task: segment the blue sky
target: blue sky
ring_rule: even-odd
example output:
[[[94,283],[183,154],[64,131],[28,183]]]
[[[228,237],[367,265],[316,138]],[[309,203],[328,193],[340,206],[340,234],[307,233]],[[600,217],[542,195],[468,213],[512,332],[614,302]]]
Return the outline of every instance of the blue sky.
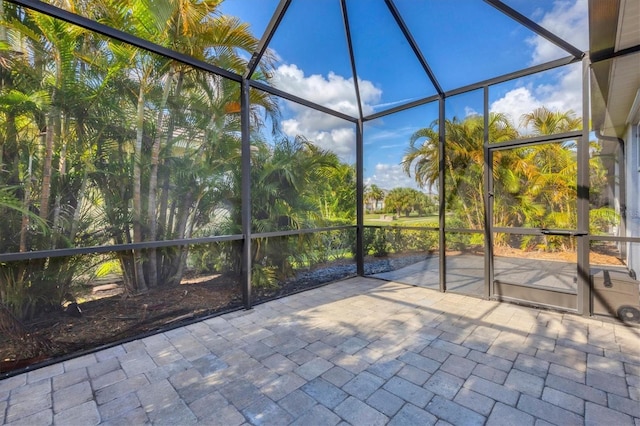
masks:
[[[444,91],[569,55],[480,0],[394,0],[397,7]],[[281,89],[353,116],[357,114],[354,80],[349,60],[339,0],[293,0],[270,46],[277,59],[272,84]],[[365,115],[402,103],[432,95],[436,92],[382,0],[348,0],[347,4],[363,108]],[[432,104],[369,122],[365,128],[365,181],[389,189],[400,186],[417,187],[413,179],[402,172],[400,164],[411,134],[437,118],[437,104]],[[490,89],[490,110],[510,114],[516,125],[521,115],[543,105],[554,110],[572,110],[581,113],[581,66],[576,65],[501,84]],[[288,102],[282,102],[282,130],[288,136],[302,134],[323,148],[333,150],[346,162],[355,163],[355,127],[349,122]],[[505,0],[507,4],[583,50],[587,48],[587,0]],[[236,16],[250,24],[253,32],[260,38],[278,4],[278,0],[226,0],[221,7],[223,13]],[[478,92],[447,99],[447,117],[461,117],[482,111],[482,92]]]

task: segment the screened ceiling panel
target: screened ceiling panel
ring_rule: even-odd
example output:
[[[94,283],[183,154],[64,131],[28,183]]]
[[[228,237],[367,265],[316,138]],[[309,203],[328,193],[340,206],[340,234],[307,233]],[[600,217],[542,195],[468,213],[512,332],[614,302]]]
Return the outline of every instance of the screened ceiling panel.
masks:
[[[578,62],[543,72],[533,74],[514,80],[494,85],[489,87],[489,112],[500,114],[508,119],[516,133],[514,139],[519,139],[537,136],[544,134],[556,134],[580,129],[582,125],[582,64]],[[494,139],[490,142],[502,142]]]
[[[444,90],[450,90],[502,75],[535,65],[570,55],[536,34],[498,10],[482,1],[472,0],[462,0],[453,2],[434,0],[396,0],[395,3],[433,72]]]
[[[544,0],[540,1],[520,0],[501,0],[506,4],[520,13],[546,29],[579,49],[585,51],[589,49],[588,42],[588,0],[564,1]]]
[[[437,190],[437,185],[433,182],[433,165],[437,173],[437,142],[435,152],[431,149],[433,145],[428,144],[434,140],[427,140],[425,136],[433,132],[438,135],[438,123],[439,107],[438,102],[432,102],[427,104],[397,112],[380,118],[365,122],[363,135],[364,143],[363,167],[365,184],[369,186],[374,185],[386,190],[391,190],[395,188],[407,187],[432,193]],[[418,161],[423,157],[414,154],[427,148],[426,161]],[[405,163],[408,154],[409,162]]]
[[[462,121],[467,118],[473,116],[482,116],[484,110],[483,106],[484,100],[483,90],[479,89],[446,98],[445,118],[448,120],[455,120]]]
[[[321,1],[293,0],[276,30],[268,46],[276,61],[270,84],[283,91],[355,117],[359,114],[357,106],[355,89],[341,8],[339,0]]]
[[[128,2],[123,6],[118,5],[125,2],[112,2],[119,7],[104,6],[97,2],[51,0],[43,0],[43,2],[95,21],[144,40],[154,43],[237,74],[242,74],[245,68],[244,64],[235,60],[235,55],[247,62],[253,53],[253,45],[257,44],[272,13],[268,13],[264,18],[265,12],[277,6],[279,0],[226,0],[218,3],[198,1],[188,2],[171,0]],[[255,5],[250,11],[247,6]]]
[[[383,110],[418,99],[438,94],[386,5],[384,1],[358,0],[348,0],[347,8],[355,59],[359,82],[364,115]]]
[[[238,18],[243,22],[249,24],[251,33],[256,37],[261,38],[267,28],[271,17],[276,10],[280,0],[225,0],[221,2],[220,7],[222,14],[234,16]]]

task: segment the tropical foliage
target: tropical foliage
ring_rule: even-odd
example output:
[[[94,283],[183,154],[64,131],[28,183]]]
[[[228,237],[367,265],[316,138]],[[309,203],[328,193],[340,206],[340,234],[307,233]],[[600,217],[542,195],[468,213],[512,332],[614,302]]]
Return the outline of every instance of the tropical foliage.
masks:
[[[74,300],[75,286],[106,268],[121,275],[128,295],[179,284],[191,265],[206,271],[241,272],[241,239],[209,249],[195,248],[183,241],[198,237],[242,234],[242,194],[240,84],[7,2],[0,2],[0,216],[0,253],[21,253],[93,246],[125,245],[137,247],[94,256],[40,257],[0,265],[0,327],[6,314],[19,321]],[[264,136],[266,123],[279,124],[278,100],[264,91],[250,90],[251,230],[256,234],[354,224],[356,212],[356,168],[303,136],[288,139],[277,132]],[[260,43],[245,23],[219,13],[220,0],[56,0],[49,3],[241,75]],[[496,152],[493,159],[496,225],[575,228],[575,145],[569,141]],[[484,227],[483,181],[484,155],[484,120],[475,115],[446,121],[444,162],[447,226],[477,229]],[[356,233],[351,229],[278,237],[258,236],[251,242],[254,285],[270,285],[291,275],[292,270],[351,255]],[[402,166],[424,190],[437,187],[439,176],[438,122],[412,135]],[[438,242],[434,231],[369,230],[364,235],[366,252],[380,256],[390,252],[432,250]],[[398,215],[433,213],[435,201],[417,189],[397,188],[387,192],[372,184],[364,193],[370,213],[380,206]],[[581,122],[571,114],[538,109],[522,119],[537,135],[572,130]],[[516,139],[519,133],[503,114],[489,116],[489,136],[495,142]],[[272,73],[272,55],[269,51],[252,78],[266,80]],[[594,160],[591,171],[594,182],[606,182],[601,165]],[[605,207],[597,213],[598,224],[605,226],[615,219]],[[161,247],[154,242],[181,240],[180,244]]]
[[[223,234],[240,234],[241,185],[240,84],[9,3],[2,2],[0,31],[0,214],[4,217],[0,235],[0,252],[4,253],[175,240]],[[252,226],[255,232],[305,228],[332,223],[351,223],[355,215],[355,174],[353,166],[341,163],[335,154],[321,150],[304,138],[268,143],[254,135],[252,157],[253,198]],[[76,0],[53,4],[239,74],[246,70],[248,53],[257,50],[259,41],[244,23],[218,12],[219,0],[90,1]],[[73,286],[95,274],[97,263],[117,261],[128,294],[179,284],[189,264],[189,245],[127,250],[99,256],[50,257],[3,264],[0,279],[0,303],[17,318],[28,318],[47,309],[58,309],[64,301],[73,301]],[[264,92],[251,90],[250,128],[261,129],[267,118],[277,124],[279,111],[275,99]],[[271,244],[255,244],[254,257],[281,268],[287,261],[279,258],[291,250]],[[238,248],[226,254],[225,270],[239,272]],[[270,51],[253,78],[265,78],[270,72]]]
[[[403,187],[391,189],[384,199],[385,203],[385,208],[389,211],[396,213],[399,216],[403,214],[408,217],[413,212],[423,215],[433,212],[435,209],[435,203],[425,194],[417,190],[410,188],[401,188]]]
[[[384,200],[385,196],[385,192],[376,184],[372,184],[364,188],[364,195],[365,205],[370,214],[374,212],[374,211],[378,209],[379,203]]]
[[[492,151],[493,190],[493,222],[495,226],[560,229],[577,229],[576,201],[577,197],[577,142],[573,139]],[[462,120],[455,118],[445,121],[445,155],[444,162],[445,184],[446,226],[453,228],[483,229],[486,207],[484,201],[483,175],[484,165],[484,118],[478,115],[472,115]],[[402,164],[406,173],[414,177],[419,186],[432,188],[437,185],[439,176],[438,123],[434,122],[428,127],[419,130],[412,135]],[[531,129],[526,137],[550,135],[581,129],[581,120],[572,112],[554,112],[543,107],[521,117],[521,127]],[[548,250],[573,248],[568,238],[556,237],[523,237],[515,241],[507,239],[504,233],[497,244],[515,244],[524,249],[541,248]],[[504,114],[490,113],[488,133],[491,143],[514,140],[523,137]],[[604,185],[605,169],[597,156],[593,156],[589,166],[596,195]],[[617,219],[614,211],[606,206],[595,210],[592,215],[602,229],[615,223]],[[597,144],[592,144],[592,150],[597,150]]]

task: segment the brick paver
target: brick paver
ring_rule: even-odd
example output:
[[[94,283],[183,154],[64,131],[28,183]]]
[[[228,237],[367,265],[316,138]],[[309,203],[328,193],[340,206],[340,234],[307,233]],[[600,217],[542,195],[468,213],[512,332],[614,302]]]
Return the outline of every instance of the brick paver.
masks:
[[[366,401],[366,403],[389,417],[391,417],[395,415],[405,403],[405,401],[398,397],[383,389],[379,389],[370,396]]]
[[[514,425],[525,426],[534,426],[535,418],[531,415],[504,404],[498,402],[493,410],[487,421],[487,426],[510,426]]]
[[[475,425],[482,426],[485,422],[486,418],[480,414],[472,410],[466,408],[450,400],[439,395],[436,395],[426,408],[427,411],[448,422],[455,425]]]
[[[385,425],[388,421],[388,417],[375,409],[356,398],[351,396],[335,408],[334,412],[347,421],[352,424],[359,424],[375,426],[376,425]]]
[[[411,404],[406,404],[392,419],[388,425],[395,426],[425,425],[437,424],[437,417],[436,417],[427,411],[421,409]]]
[[[640,330],[615,323],[483,300],[366,278],[355,278],[256,306],[252,311],[238,311],[11,377],[0,381],[0,424],[71,424],[212,424],[325,425],[504,424],[535,425],[557,424],[640,425],[640,357],[637,352]]]
[[[463,387],[457,394],[454,400],[457,403],[483,415],[489,415],[492,411],[495,401],[485,396]]]

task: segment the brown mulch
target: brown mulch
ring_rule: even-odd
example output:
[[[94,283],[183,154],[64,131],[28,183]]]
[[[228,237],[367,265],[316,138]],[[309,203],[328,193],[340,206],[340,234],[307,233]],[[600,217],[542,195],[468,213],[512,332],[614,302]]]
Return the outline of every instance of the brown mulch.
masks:
[[[544,252],[542,251],[525,251],[509,247],[503,247],[499,246],[494,248],[494,254],[497,256],[510,257],[514,257],[554,261],[571,262],[577,262],[577,253],[573,251]],[[599,247],[596,249],[592,249],[589,254],[589,260],[592,265],[602,265],[623,266],[624,262],[618,257],[618,252],[610,247]]]
[[[155,289],[147,293],[130,297],[123,296],[121,288],[111,289],[97,294],[89,292],[84,303],[78,304],[82,312],[80,317],[74,317],[61,310],[45,313],[30,323],[24,324],[27,333],[20,336],[5,336],[0,333],[0,374],[49,359],[98,347],[121,340],[145,334],[157,330],[169,328],[193,318],[201,317],[242,305],[241,290],[237,281],[229,277],[216,275],[185,280],[177,287]]]

